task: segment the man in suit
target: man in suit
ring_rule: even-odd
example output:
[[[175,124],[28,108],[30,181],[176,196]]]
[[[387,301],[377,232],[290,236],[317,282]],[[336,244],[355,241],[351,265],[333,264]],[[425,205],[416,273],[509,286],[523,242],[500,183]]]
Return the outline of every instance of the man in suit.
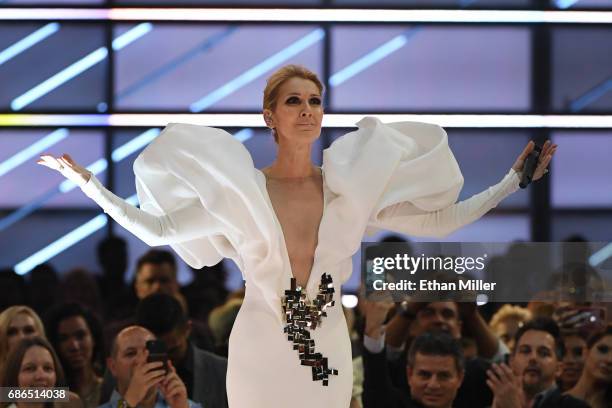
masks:
[[[414,339],[408,352],[406,366],[407,382],[402,389],[396,388],[391,380],[384,349],[384,338],[385,330],[383,324],[390,306],[381,303],[367,302],[365,315],[366,321],[364,352],[364,392],[363,396],[364,408],[451,408],[464,377],[464,358],[460,342],[449,334],[441,331],[424,333]]]

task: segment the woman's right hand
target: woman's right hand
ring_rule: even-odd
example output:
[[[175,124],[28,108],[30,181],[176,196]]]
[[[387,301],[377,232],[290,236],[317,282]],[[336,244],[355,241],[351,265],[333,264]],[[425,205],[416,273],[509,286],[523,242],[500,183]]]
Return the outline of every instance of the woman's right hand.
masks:
[[[92,175],[92,173],[79,165],[67,154],[63,154],[61,157],[57,158],[49,154],[43,154],[37,162],[39,164],[60,172],[65,177],[81,187],[87,183]]]

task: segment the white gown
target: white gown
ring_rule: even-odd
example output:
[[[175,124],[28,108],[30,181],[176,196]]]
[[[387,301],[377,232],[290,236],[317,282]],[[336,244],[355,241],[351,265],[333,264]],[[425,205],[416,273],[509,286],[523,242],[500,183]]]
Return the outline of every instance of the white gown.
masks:
[[[311,368],[300,365],[297,353],[285,334],[281,298],[289,287],[292,273],[281,227],[269,199],[264,174],[255,168],[249,153],[243,145],[224,130],[185,124],[170,124],[139,156],[134,164],[140,210],[106,190],[94,176],[82,189],[121,225],[151,246],[168,244],[193,268],[216,264],[224,257],[233,259],[241,270],[246,283],[246,295],[230,336],[227,381],[228,400],[231,408],[270,408],[277,407],[306,408],[345,408],[349,406],[352,384],[351,345],[340,301],[340,285],[348,279],[352,270],[352,255],[357,251],[366,230],[386,229],[417,236],[443,236],[477,219],[518,188],[519,176],[511,169],[500,183],[460,203],[455,203],[464,182],[459,167],[448,146],[446,132],[437,125],[413,122],[382,124],[378,119],[369,117],[358,122],[359,129],[336,140],[323,156],[324,207],[311,274],[305,289],[310,299],[315,299],[322,273],[331,274],[334,283],[336,305],[328,309],[321,326],[311,332],[317,352],[328,358],[330,368],[338,369],[339,375],[330,375],[328,387],[312,379]]]

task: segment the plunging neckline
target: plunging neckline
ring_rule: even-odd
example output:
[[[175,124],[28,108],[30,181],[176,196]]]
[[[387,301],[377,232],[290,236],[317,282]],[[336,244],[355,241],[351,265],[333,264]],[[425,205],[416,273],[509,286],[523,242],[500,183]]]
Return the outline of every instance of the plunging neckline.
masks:
[[[255,169],[263,180],[263,192],[280,236],[283,256],[287,263],[289,272],[289,278],[295,278],[291,263],[284,233],[282,226],[274,208],[267,186],[267,177],[265,173],[259,169]],[[311,291],[313,284],[313,273],[317,264],[319,249],[321,242],[321,232],[324,219],[326,214],[327,198],[325,180],[325,173],[322,165],[321,168],[323,201],[323,209],[321,218],[319,222],[317,234],[317,241],[314,252],[312,265],[307,278],[305,290],[307,294]],[[285,284],[288,288],[291,282],[286,282]]]

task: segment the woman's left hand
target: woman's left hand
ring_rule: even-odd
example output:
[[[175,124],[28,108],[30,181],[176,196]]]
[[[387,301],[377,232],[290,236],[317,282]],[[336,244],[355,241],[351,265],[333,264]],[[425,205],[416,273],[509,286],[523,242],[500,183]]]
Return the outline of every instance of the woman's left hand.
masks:
[[[550,140],[547,140],[544,145],[538,159],[538,164],[532,178],[532,182],[539,179],[548,172],[547,168],[558,146],[557,144],[552,144]],[[517,172],[521,172],[523,168],[525,160],[535,147],[535,143],[531,140],[517,159],[512,167]]]

